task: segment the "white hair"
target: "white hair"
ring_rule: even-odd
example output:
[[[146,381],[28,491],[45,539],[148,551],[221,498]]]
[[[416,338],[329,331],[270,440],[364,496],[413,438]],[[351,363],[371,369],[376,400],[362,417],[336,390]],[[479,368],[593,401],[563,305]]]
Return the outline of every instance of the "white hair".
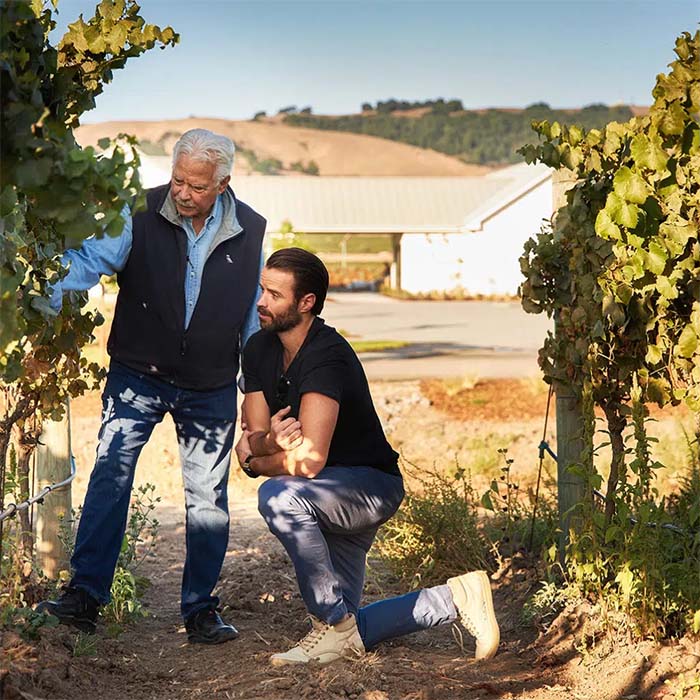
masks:
[[[195,128],[184,133],[176,143],[173,150],[173,167],[183,154],[194,159],[194,160],[213,163],[216,167],[215,176],[217,183],[230,175],[233,165],[235,147],[231,139],[205,129]]]

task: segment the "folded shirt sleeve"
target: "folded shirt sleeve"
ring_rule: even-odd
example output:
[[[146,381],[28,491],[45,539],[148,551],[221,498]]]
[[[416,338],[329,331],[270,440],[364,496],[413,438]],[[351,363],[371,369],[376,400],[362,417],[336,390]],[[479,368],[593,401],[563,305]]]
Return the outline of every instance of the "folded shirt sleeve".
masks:
[[[124,224],[123,232],[118,236],[105,235],[99,239],[93,236],[84,240],[80,248],[66,251],[62,257],[62,266],[68,269],[68,275],[50,287],[50,306],[55,311],[61,311],[63,293],[67,291],[84,291],[96,285],[102,275],[111,275],[122,270],[126,264],[131,250],[133,238],[131,216],[128,206],[125,206],[121,213]]]

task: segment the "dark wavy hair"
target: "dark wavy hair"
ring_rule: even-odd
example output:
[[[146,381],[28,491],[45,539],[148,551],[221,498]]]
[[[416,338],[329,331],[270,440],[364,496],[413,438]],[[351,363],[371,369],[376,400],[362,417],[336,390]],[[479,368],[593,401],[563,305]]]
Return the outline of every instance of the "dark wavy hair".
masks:
[[[323,308],[329,284],[329,274],[323,262],[315,255],[300,248],[292,247],[278,250],[269,257],[266,263],[267,269],[276,269],[291,272],[294,278],[294,287],[295,297],[298,302],[305,294],[314,293],[316,300],[311,310],[312,315],[319,315]]]

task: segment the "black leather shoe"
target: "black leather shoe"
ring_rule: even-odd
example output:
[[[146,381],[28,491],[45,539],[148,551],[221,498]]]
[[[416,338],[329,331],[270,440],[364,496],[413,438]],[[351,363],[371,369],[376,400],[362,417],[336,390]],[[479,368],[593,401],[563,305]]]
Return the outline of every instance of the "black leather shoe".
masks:
[[[215,644],[220,644],[235,639],[239,634],[235,627],[224,622],[216,610],[209,608],[205,608],[194,613],[185,620],[185,626],[188,636],[189,643]]]
[[[95,634],[99,605],[98,601],[85,591],[65,585],[63,592],[56,601],[44,601],[38,604],[35,609],[36,612],[45,612],[57,618],[63,624],[70,625],[85,633]]]

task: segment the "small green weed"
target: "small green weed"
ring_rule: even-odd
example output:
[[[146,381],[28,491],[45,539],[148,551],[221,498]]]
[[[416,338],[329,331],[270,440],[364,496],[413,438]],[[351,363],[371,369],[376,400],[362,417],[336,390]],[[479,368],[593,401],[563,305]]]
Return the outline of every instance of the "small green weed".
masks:
[[[154,554],[159,521],[152,515],[161,497],[155,497],[155,485],[145,484],[136,489],[131,505],[130,514],[112,584],[110,602],[101,612],[107,623],[120,626],[126,623],[147,615],[140,600],[150,584],[147,578],[137,575],[136,571],[146,558]]]
[[[527,600],[522,609],[521,618],[524,623],[546,628],[567,605],[579,599],[579,594],[575,587],[552,581],[542,581],[539,590]]]
[[[147,615],[142,605],[141,600],[143,593],[148,586],[148,580],[143,577],[137,577],[129,570],[119,566],[115,572],[111,590],[111,599],[109,604],[102,609],[102,614],[107,622],[121,625]]]
[[[59,624],[58,619],[43,612],[39,613],[28,607],[19,607],[5,606],[0,611],[0,628],[8,628],[13,629],[26,640],[35,640],[39,638],[39,631],[43,628],[51,628],[55,627]]]
[[[700,673],[696,672],[692,674],[681,673],[676,679],[667,679],[663,682],[673,691],[673,700],[684,700],[690,691],[700,692]]]
[[[444,582],[447,578],[471,570],[488,568],[486,544],[478,528],[477,503],[468,474],[458,466],[454,474],[445,474],[435,469],[419,470],[415,465],[403,463],[403,470],[412,486],[408,488],[404,502],[395,516],[382,527],[376,546],[379,554],[393,572],[403,583],[415,588]]]
[[[129,518],[118,561],[118,567],[131,570],[137,569],[145,559],[154,554],[156,539],[159,527],[159,522],[153,515],[157,505],[161,501],[161,497],[155,497],[155,485],[147,483],[136,488],[131,504]]]
[[[508,456],[508,449],[503,448],[496,450],[502,462],[499,478],[492,480],[489,490],[481,497],[481,505],[493,513],[493,517],[485,524],[485,531],[495,550],[502,556],[508,556],[519,550],[526,549],[539,553],[554,542],[558,523],[558,513],[550,479],[546,483],[547,491],[540,494],[535,505],[535,494],[531,491],[523,494],[518,483],[512,478],[512,467],[514,460]],[[532,515],[535,510],[535,520],[533,524]]]
[[[74,657],[97,657],[97,638],[93,635],[91,635],[80,632],[76,637],[73,646],[72,653]]]

